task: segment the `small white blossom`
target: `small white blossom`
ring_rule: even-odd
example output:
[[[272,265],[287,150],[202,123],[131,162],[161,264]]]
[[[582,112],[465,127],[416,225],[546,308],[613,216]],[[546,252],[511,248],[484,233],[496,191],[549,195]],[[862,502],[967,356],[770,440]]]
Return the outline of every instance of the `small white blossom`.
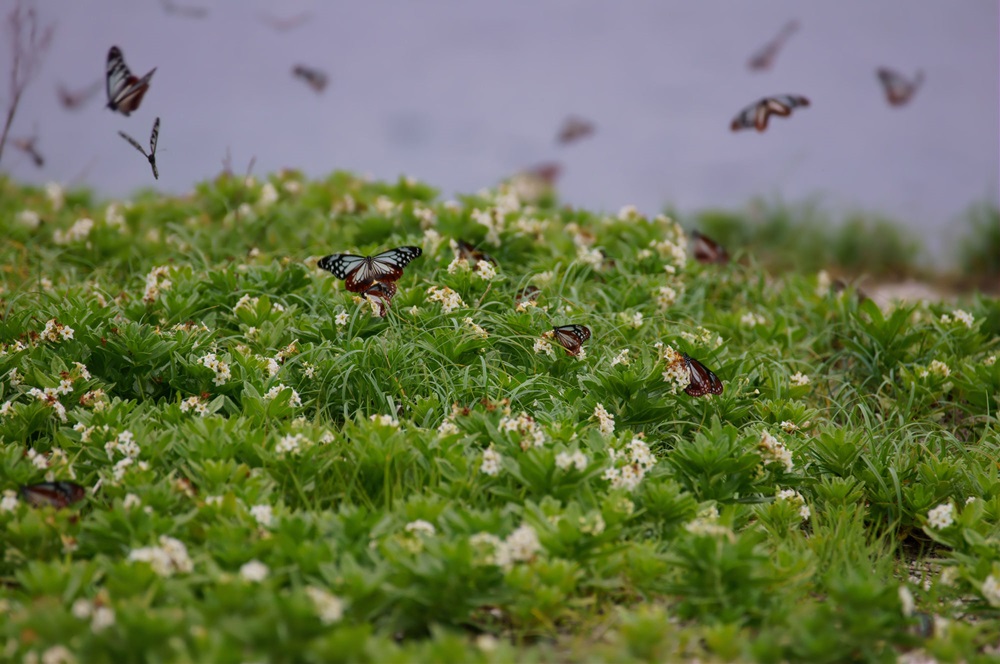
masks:
[[[91,601],[84,598],[78,598],[73,604],[71,608],[71,612],[74,617],[80,620],[85,620],[91,617],[93,610],[93,604]]]
[[[800,372],[796,372],[795,374],[790,377],[790,383],[795,386],[802,386],[809,385],[811,381],[809,376],[805,375]]]
[[[581,472],[585,471],[589,463],[587,456],[578,450],[572,453],[562,452],[556,455],[555,462],[557,467],[562,470],[566,470],[573,468]]]
[[[487,339],[489,336],[488,332],[483,328],[474,322],[472,318],[466,316],[463,320],[463,324],[472,332],[473,336],[483,339]]]
[[[93,633],[98,633],[114,625],[116,621],[116,617],[114,611],[109,607],[105,606],[101,606],[96,608],[93,612],[91,623],[91,629]]]
[[[271,526],[273,522],[273,509],[270,505],[264,504],[259,504],[251,507],[250,512],[251,516],[254,518],[258,525],[265,528]]]
[[[913,615],[915,608],[915,600],[912,593],[906,585],[900,585],[898,589],[898,594],[901,606],[901,611],[904,616],[909,617]]]
[[[306,442],[303,434],[285,435],[280,439],[275,448],[275,452],[282,457],[286,455],[297,455],[301,454],[301,447]]]
[[[265,182],[261,189],[260,196],[258,199],[258,205],[263,208],[269,207],[279,200],[279,196],[277,190],[271,182]]]
[[[488,449],[484,450],[480,467],[480,471],[485,474],[490,476],[494,476],[498,475],[502,467],[502,457],[491,445]]]
[[[803,497],[798,491],[789,489],[779,491],[776,497],[777,500],[790,502],[799,505],[799,515],[803,520],[807,520],[811,517],[811,512]]]
[[[428,290],[428,301],[441,303],[443,313],[450,313],[456,309],[467,307],[460,295],[449,287],[437,288],[432,286]]]
[[[550,342],[543,338],[538,338],[534,343],[533,349],[536,354],[545,354],[552,358],[555,358],[554,350]]]
[[[445,419],[437,429],[438,434],[442,436],[454,435],[459,433],[458,427],[452,421]]]
[[[56,229],[53,233],[53,242],[62,245],[82,240],[87,238],[95,225],[93,220],[89,218],[81,218],[76,221],[68,230],[64,231],[60,229]]]
[[[761,439],[758,444],[758,449],[765,465],[776,463],[783,465],[787,473],[791,472],[794,467],[791,451],[780,441],[767,431],[762,431]]]
[[[611,362],[611,366],[615,366],[620,364],[624,366],[630,366],[631,360],[629,357],[629,349],[625,348],[613,358]]]
[[[259,583],[266,579],[269,573],[269,568],[258,560],[254,559],[242,565],[239,572],[242,579],[249,583]]]
[[[3,491],[2,498],[0,501],[0,512],[12,512],[16,510],[18,504],[18,500],[16,492],[8,489]]]
[[[328,625],[338,622],[343,618],[344,610],[344,604],[343,600],[323,589],[313,586],[307,586],[305,591],[313,603],[321,623]]]
[[[123,509],[130,510],[141,505],[141,499],[137,495],[132,493],[128,493],[123,500]]]
[[[830,276],[825,270],[821,270],[817,275],[817,285],[815,291],[816,297],[825,297],[830,294],[830,291],[832,283]]]
[[[980,589],[983,596],[992,607],[1000,607],[1000,578],[991,574],[984,581]]]
[[[21,210],[16,217],[17,221],[31,229],[35,229],[41,224],[41,219],[37,212],[30,210]]]
[[[615,426],[614,417],[606,411],[605,407],[601,404],[597,404],[593,413],[593,417],[597,418],[599,422],[599,428],[602,435],[606,437],[610,437],[614,435],[614,430]]]
[[[954,520],[954,506],[950,503],[944,503],[930,510],[928,514],[928,524],[931,528],[938,529],[946,528],[953,524]]]
[[[762,315],[751,312],[749,312],[741,316],[740,322],[744,327],[753,327],[766,324],[766,320]]]
[[[787,433],[793,433],[801,428],[795,423],[787,420],[780,423],[780,428]]]
[[[521,412],[516,418],[509,416],[504,416],[498,424],[498,428],[502,431],[520,434],[521,438],[520,445],[522,450],[526,451],[532,447],[543,447],[546,441],[545,433],[535,420],[525,413]]]
[[[971,329],[974,323],[974,317],[969,313],[961,309],[957,309],[952,312],[952,318],[949,318],[947,314],[941,316],[942,323],[952,323],[950,322],[960,323]]]
[[[993,366],[997,360],[997,356],[996,355],[992,355],[988,357],[983,362],[985,366]]]
[[[510,569],[515,562],[530,562],[542,549],[541,545],[536,532],[531,526],[524,524],[509,535],[495,553],[496,564],[506,569]]]
[[[282,391],[287,389],[291,391],[291,396],[289,400],[289,405],[296,407],[301,406],[302,404],[300,396],[294,389],[288,387],[280,383],[269,389],[269,391],[264,395],[264,399],[269,401],[274,399],[280,395]]]
[[[56,645],[49,648],[42,653],[41,660],[41,664],[76,664],[77,660],[71,651],[64,646],[60,645]]]
[[[436,529],[432,524],[424,520],[416,520],[407,524],[404,529],[408,533],[416,535],[432,537],[436,534]]]
[[[678,297],[678,292],[673,288],[669,286],[663,286],[652,293],[660,309],[667,309],[675,303]]]
[[[497,275],[496,269],[491,262],[484,260],[479,260],[476,265],[474,274],[485,281],[492,281]]]
[[[399,424],[398,420],[389,415],[378,414],[374,414],[369,417],[370,421],[374,422],[379,426],[395,428],[399,428]]]
[[[55,182],[48,182],[45,186],[46,195],[49,200],[53,210],[58,211],[63,207],[64,201],[64,191],[62,186]]]
[[[932,374],[942,378],[947,378],[950,374],[950,369],[948,365],[938,360],[933,360],[927,368],[919,370],[918,374],[920,378],[925,378]]]

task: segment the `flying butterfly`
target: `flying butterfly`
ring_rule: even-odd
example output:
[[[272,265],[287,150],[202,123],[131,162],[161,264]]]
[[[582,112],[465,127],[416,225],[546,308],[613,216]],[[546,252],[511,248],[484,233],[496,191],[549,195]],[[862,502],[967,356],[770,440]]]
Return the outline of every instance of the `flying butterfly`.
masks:
[[[328,82],[328,78],[327,74],[320,70],[302,65],[295,65],[292,71],[293,75],[301,79],[309,85],[315,92],[320,93],[324,90]]]
[[[709,394],[719,395],[723,393],[723,385],[720,379],[710,370],[697,360],[682,352],[681,356],[689,372],[690,378],[690,382],[684,391],[689,395],[693,397],[700,397]]]
[[[523,174],[535,179],[548,187],[554,187],[556,183],[561,175],[563,168],[561,164],[557,162],[544,162],[525,170]]]
[[[480,261],[486,261],[496,266],[497,262],[493,257],[478,249],[470,243],[461,239],[456,239],[456,245],[454,249],[458,257],[466,260],[471,267]]]
[[[44,482],[32,485],[22,486],[20,492],[23,499],[32,506],[39,507],[48,505],[58,508],[63,508],[84,498],[86,491],[82,486],[73,482],[65,481],[56,481],[52,482]]]
[[[80,107],[92,97],[99,92],[101,81],[97,80],[88,87],[75,91],[70,90],[61,84],[57,85],[57,93],[61,105],[68,110],[74,110]]]
[[[794,95],[779,95],[771,97],[765,97],[743,109],[731,122],[731,131],[737,131],[743,129],[755,128],[758,132],[763,132],[767,127],[768,121],[771,115],[786,117],[790,115],[793,109],[800,107],[807,107],[811,104],[808,99],[802,96]]]
[[[691,237],[693,241],[693,255],[698,262],[703,263],[725,264],[729,262],[729,257],[728,253],[724,247],[712,239],[694,229],[691,233]]]
[[[137,109],[149,87],[151,78],[156,71],[155,67],[140,79],[133,75],[125,63],[121,50],[116,46],[112,46],[108,53],[107,61],[106,86],[108,101],[107,107],[126,116]]]
[[[568,144],[589,136],[595,132],[595,126],[590,121],[574,116],[569,116],[564,122],[557,135],[557,142],[561,144]]]
[[[901,106],[907,104],[922,84],[924,76],[923,71],[918,71],[912,80],[907,79],[897,72],[884,67],[877,69],[877,76],[883,87],[888,103],[893,106]]]
[[[28,155],[33,161],[36,167],[40,168],[44,166],[44,157],[38,152],[37,145],[37,136],[33,136],[26,138],[12,139],[12,146]]]
[[[577,324],[571,324],[552,328],[552,334],[560,344],[572,355],[579,355],[582,344],[591,337],[591,331],[585,326]]]
[[[791,20],[782,27],[777,36],[767,43],[761,49],[754,53],[748,61],[748,67],[752,70],[765,70],[770,69],[778,53],[790,36],[799,29],[799,25],[797,20]]]
[[[146,157],[152,167],[152,171],[155,179],[158,179],[158,171],[155,160],[155,155],[158,138],[160,119],[158,116],[154,122],[150,137],[150,152],[147,154],[140,144],[132,137],[122,131],[118,132],[120,136],[126,140]]]
[[[372,256],[365,257],[351,254],[335,254],[326,256],[320,259],[317,264],[321,269],[328,270],[340,279],[344,279],[348,291],[362,293],[376,281],[381,283],[397,281],[402,275],[403,269],[408,263],[422,254],[421,248],[413,246],[398,247]]]

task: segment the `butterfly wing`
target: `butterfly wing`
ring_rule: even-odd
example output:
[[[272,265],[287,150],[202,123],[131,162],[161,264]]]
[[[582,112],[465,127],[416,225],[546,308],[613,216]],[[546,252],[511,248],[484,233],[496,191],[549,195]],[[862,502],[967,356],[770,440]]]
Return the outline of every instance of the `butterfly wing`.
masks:
[[[686,354],[682,354],[683,359],[689,371],[690,377],[690,382],[684,391],[689,395],[695,397],[700,397],[709,394],[719,395],[723,393],[723,385],[720,379],[710,370],[697,360],[691,357]]]
[[[918,72],[913,81],[908,80],[898,73],[888,68],[878,68],[877,75],[882,85],[888,101],[890,105],[897,106],[905,104],[908,102],[916,91],[923,79],[923,72]]]
[[[459,250],[459,256],[467,260],[472,265],[481,260],[497,265],[497,261],[493,257],[478,249],[472,244],[461,239],[456,240]]]
[[[772,97],[766,97],[744,108],[731,123],[731,131],[737,131],[741,129],[753,128],[762,133],[767,127],[770,115],[788,116],[794,108],[810,106],[809,100],[803,96],[793,95],[777,95]]]
[[[161,118],[157,117],[154,122],[151,133],[150,138],[150,155],[155,155],[158,138],[160,123],[160,119]]]
[[[577,324],[572,324],[553,328],[553,332],[555,337],[564,348],[572,355],[576,355],[579,353],[582,343],[589,339],[591,335],[590,329],[585,326]]]
[[[108,98],[108,107],[112,110],[116,110],[127,116],[133,111],[137,109],[144,95],[148,89],[150,80],[156,69],[155,67],[141,79],[137,79],[131,72],[125,63],[122,53],[118,47],[112,46],[108,54],[106,78],[106,86]]]
[[[728,253],[725,248],[710,238],[695,230],[691,232],[694,243],[694,247],[693,254],[696,260],[702,263],[710,263],[723,264],[728,263],[729,259]]]
[[[345,279],[362,265],[366,262],[366,258],[362,256],[350,254],[332,254],[319,259],[317,264],[319,268],[329,271],[334,274],[337,278]]]
[[[368,299],[378,306],[377,312],[379,317],[386,317],[391,301],[397,291],[397,287],[396,283],[391,281],[387,282],[374,281],[363,290],[363,295]]]
[[[65,481],[57,481],[53,482],[45,482],[21,487],[22,498],[29,504],[38,507],[47,505],[59,508],[65,507],[82,499],[85,494],[85,489],[76,483]]]
[[[148,159],[149,157],[142,146],[133,138],[124,132],[119,130],[118,133],[121,137],[128,141],[132,146],[143,154]]]

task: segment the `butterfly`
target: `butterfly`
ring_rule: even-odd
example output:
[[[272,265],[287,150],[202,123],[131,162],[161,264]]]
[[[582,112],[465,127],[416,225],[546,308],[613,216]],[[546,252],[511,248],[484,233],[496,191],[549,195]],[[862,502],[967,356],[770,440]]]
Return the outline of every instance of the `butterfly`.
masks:
[[[581,349],[581,344],[591,337],[591,331],[585,326],[577,324],[572,324],[553,328],[552,334],[559,343],[572,355],[578,355]]]
[[[58,508],[63,508],[82,499],[85,495],[85,489],[77,483],[66,481],[56,481],[52,482],[44,482],[32,485],[22,486],[20,490],[22,497],[28,504],[38,507],[49,505]]]
[[[317,69],[301,65],[295,65],[292,71],[293,75],[305,81],[315,92],[320,93],[324,90],[328,82],[327,74]]]
[[[397,291],[397,286],[395,282],[391,281],[381,281],[375,280],[365,287],[362,294],[368,301],[372,303],[373,307],[377,307],[376,312],[379,317],[386,317],[391,301]]]
[[[118,134],[126,140],[146,157],[152,168],[155,179],[158,179],[158,171],[155,160],[155,154],[158,138],[160,119],[158,116],[154,122],[150,137],[150,152],[147,154],[140,144],[134,139],[123,131],[119,131]]]
[[[595,129],[594,125],[590,122],[584,119],[578,117],[570,116],[564,122],[557,136],[557,142],[563,144],[568,144],[588,136],[594,133]]]
[[[31,157],[36,167],[40,168],[44,166],[44,157],[38,151],[36,146],[37,140],[37,136],[33,136],[29,138],[12,139],[12,145],[17,149],[25,153]]]
[[[528,169],[523,174],[536,179],[548,187],[554,187],[562,172],[562,165],[557,162],[544,162]]]
[[[519,305],[526,302],[536,302],[541,290],[533,285],[528,285],[519,291],[515,296],[515,303]]]
[[[876,73],[883,87],[889,104],[893,106],[901,106],[907,104],[922,84],[924,75],[922,71],[918,71],[912,80],[908,80],[898,73],[888,68],[879,68]]]
[[[408,263],[422,254],[421,248],[413,246],[403,246],[366,257],[350,254],[336,254],[325,256],[317,262],[318,267],[329,271],[339,278],[345,280],[348,291],[362,293],[375,282],[395,282],[402,276],[402,270]]]
[[[691,237],[693,241],[693,255],[698,262],[705,263],[725,264],[729,262],[729,255],[725,248],[707,236],[694,229],[691,233]]]
[[[108,99],[107,107],[126,116],[137,109],[149,87],[151,76],[157,71],[155,67],[140,79],[134,76],[125,63],[121,50],[117,46],[113,46],[109,49],[107,60],[106,87]]]
[[[770,115],[783,116],[788,116],[794,108],[810,106],[810,102],[807,98],[795,95],[779,95],[771,97],[765,97],[743,109],[733,120],[731,124],[731,130],[736,131],[743,129],[753,128],[762,133],[767,127]]]
[[[75,91],[71,91],[61,84],[57,85],[57,93],[61,105],[68,110],[74,110],[88,101],[92,97],[99,92],[101,81],[97,80],[89,86],[81,90]]]
[[[767,43],[762,48],[752,55],[748,62],[748,67],[753,70],[765,70],[770,69],[779,51],[787,40],[799,27],[797,20],[791,20],[782,27],[777,36]]]
[[[682,352],[681,356],[690,374],[690,382],[684,391],[689,395],[693,397],[700,397],[709,394],[719,395],[723,393],[723,385],[720,379],[710,370],[697,360]]]
[[[457,248],[456,252],[458,257],[466,260],[471,267],[480,261],[485,261],[497,266],[497,262],[493,257],[478,249],[470,243],[461,239],[457,239],[456,244]]]

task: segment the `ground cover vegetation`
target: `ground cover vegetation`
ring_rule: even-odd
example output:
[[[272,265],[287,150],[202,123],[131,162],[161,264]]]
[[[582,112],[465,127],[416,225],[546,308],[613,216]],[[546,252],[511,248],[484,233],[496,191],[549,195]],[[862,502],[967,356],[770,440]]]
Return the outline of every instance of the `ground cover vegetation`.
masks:
[[[515,183],[450,202],[418,182],[371,183],[341,172],[316,183],[287,171],[259,181],[225,174],[181,198],[148,193],[127,202],[97,202],[86,192],[25,188],[0,179],[0,548],[0,660],[29,662],[640,661],[891,661],[898,657],[974,661],[995,656],[1000,625],[1000,442],[996,414],[1000,382],[1000,303],[987,297],[881,308],[850,289],[833,289],[826,274],[767,272],[747,253],[731,246],[731,263],[703,265],[689,258],[684,230],[667,217],[645,218],[632,208],[604,215],[560,206]],[[316,260],[337,251],[370,254],[408,244],[423,250],[405,269],[385,318],[380,299],[350,292]],[[721,378],[723,394],[691,397],[675,359],[683,351]],[[61,509],[22,489],[46,481],[75,482],[86,495]],[[593,333],[573,356],[548,332],[575,323]],[[461,249],[462,239],[494,259]]]

